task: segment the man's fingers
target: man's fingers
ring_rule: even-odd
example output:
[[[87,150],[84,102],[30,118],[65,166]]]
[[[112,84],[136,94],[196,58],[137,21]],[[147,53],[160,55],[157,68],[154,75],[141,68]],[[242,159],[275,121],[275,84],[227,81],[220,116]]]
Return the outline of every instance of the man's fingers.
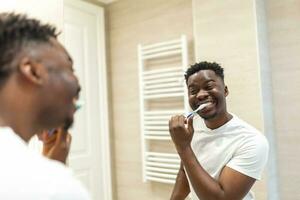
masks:
[[[185,125],[186,123],[186,118],[182,115],[175,115],[177,116],[173,116],[169,121],[169,129],[170,131],[175,130],[179,130],[186,129]]]
[[[55,142],[56,140],[57,135],[55,134],[57,134],[56,131],[52,134],[50,135],[48,131],[43,131],[42,136],[42,140],[44,144],[49,144]]]
[[[194,132],[193,123],[193,117],[192,117],[188,119],[188,129],[190,133],[193,133]]]
[[[177,119],[177,116],[172,116],[170,120],[169,121],[169,129],[172,130],[174,126],[175,126],[177,122],[176,123]]]
[[[70,146],[72,141],[72,137],[69,133],[65,134],[67,135],[66,142],[69,149]]]
[[[178,116],[178,122],[179,124],[177,125],[182,126],[185,124],[185,118],[182,114],[181,116]]]
[[[68,134],[64,129],[60,128],[58,130],[57,136],[56,143],[65,142],[67,140],[67,136]]]

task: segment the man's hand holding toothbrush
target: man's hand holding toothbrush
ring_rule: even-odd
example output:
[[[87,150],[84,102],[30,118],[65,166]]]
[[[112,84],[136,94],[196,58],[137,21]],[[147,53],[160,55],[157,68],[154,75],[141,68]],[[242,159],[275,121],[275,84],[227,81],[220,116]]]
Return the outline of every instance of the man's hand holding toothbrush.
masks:
[[[173,116],[169,121],[169,131],[172,139],[179,154],[187,148],[190,147],[191,142],[193,137],[194,130],[193,129],[193,119],[192,117],[188,118],[182,115],[176,115],[178,116]]]
[[[169,121],[169,131],[172,139],[176,147],[177,151],[179,154],[188,148],[189,148],[192,140],[194,131],[193,126],[193,117],[197,112],[202,110],[208,104],[201,104],[197,109],[186,115],[187,116],[181,115],[173,116]]]
[[[68,156],[71,144],[71,136],[67,129],[69,128],[69,124],[65,124],[65,125],[59,128],[53,129],[47,131],[43,131],[41,135],[40,139],[43,143],[43,155],[51,159],[59,161],[65,164]],[[74,99],[74,103],[75,105],[76,111],[82,107],[84,103],[85,102]]]
[[[43,151],[43,155],[51,159],[59,161],[65,164],[69,153],[71,142],[71,135],[67,131],[62,128],[58,128],[58,129],[53,130],[53,132],[50,136],[49,131],[45,131],[42,133]]]

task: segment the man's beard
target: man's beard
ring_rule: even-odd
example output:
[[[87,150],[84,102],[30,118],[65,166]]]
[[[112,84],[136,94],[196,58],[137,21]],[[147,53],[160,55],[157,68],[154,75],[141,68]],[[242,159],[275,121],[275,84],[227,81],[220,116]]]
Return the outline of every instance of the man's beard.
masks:
[[[212,114],[207,116],[203,116],[199,114],[199,116],[205,120],[209,120],[215,118],[217,116],[217,112],[216,112]]]
[[[73,119],[68,118],[68,119],[65,120],[63,127],[63,128],[66,132],[71,126],[72,128],[73,123]]]

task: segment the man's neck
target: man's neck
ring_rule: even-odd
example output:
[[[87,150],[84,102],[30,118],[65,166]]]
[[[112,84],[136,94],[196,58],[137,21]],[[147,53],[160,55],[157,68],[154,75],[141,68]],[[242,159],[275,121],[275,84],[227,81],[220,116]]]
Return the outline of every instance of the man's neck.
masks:
[[[28,122],[21,123],[19,119],[15,120],[10,120],[8,119],[4,120],[1,115],[0,118],[0,126],[3,127],[9,127],[18,135],[26,142],[28,142],[31,138],[34,135],[35,131],[29,128],[26,124]]]
[[[27,96],[24,96],[22,92],[18,89],[16,89],[15,84],[7,84],[6,87],[2,88],[0,94],[0,126],[5,127],[9,127],[26,142],[28,142],[32,136],[36,133],[37,128],[35,123],[33,123],[33,112],[32,108],[30,111],[31,106],[28,104],[29,101]]]
[[[206,120],[204,120],[205,123],[208,128],[212,129],[216,129],[220,127],[232,119],[233,116],[227,112],[225,114],[217,118]]]

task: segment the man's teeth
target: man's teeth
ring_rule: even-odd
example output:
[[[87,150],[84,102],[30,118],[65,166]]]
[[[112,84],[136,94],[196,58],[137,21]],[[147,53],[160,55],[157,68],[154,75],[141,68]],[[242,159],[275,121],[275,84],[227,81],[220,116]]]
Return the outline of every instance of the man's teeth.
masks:
[[[197,110],[201,110],[205,108],[207,106],[213,104],[210,102],[206,102],[208,103],[201,104],[198,108]]]

